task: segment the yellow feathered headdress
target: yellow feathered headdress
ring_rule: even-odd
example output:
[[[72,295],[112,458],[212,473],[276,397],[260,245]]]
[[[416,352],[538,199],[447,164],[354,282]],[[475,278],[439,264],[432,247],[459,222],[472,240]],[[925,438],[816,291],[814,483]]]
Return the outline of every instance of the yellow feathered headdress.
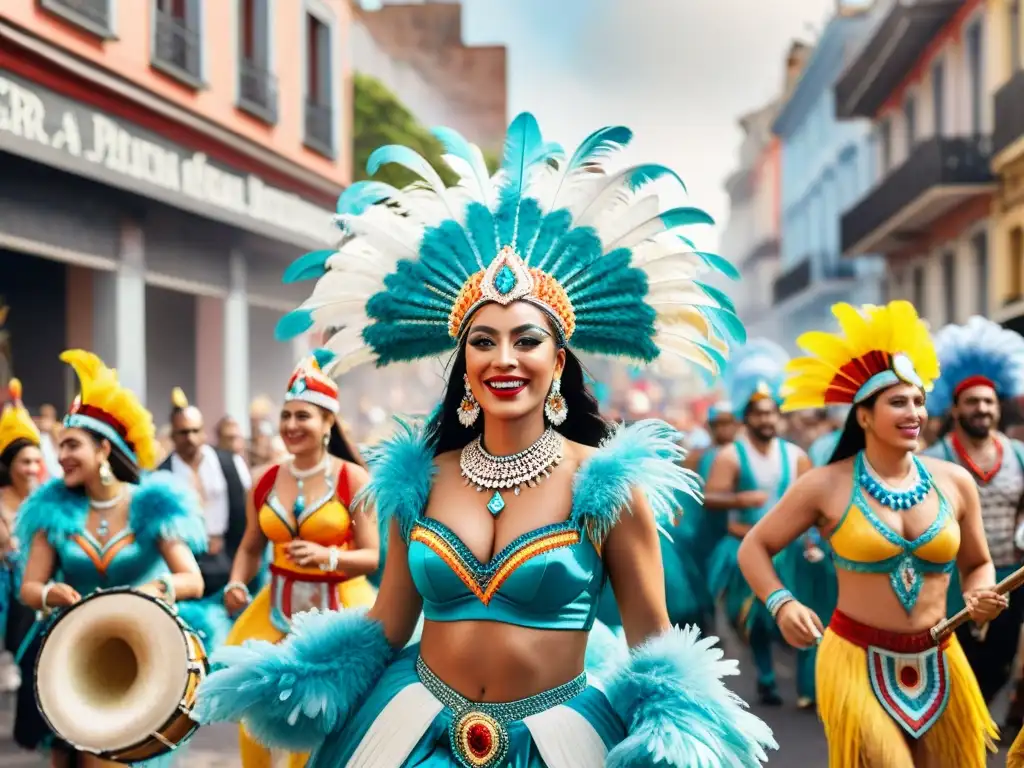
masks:
[[[840,334],[811,331],[799,337],[796,343],[809,355],[793,359],[786,367],[788,376],[783,388],[784,402],[781,410],[788,411],[860,403],[880,391],[903,381],[930,391],[939,374],[939,364],[927,326],[918,316],[913,305],[905,301],[894,301],[885,306],[866,305],[858,309],[846,303],[834,304],[832,311],[840,325]]]
[[[79,379],[81,392],[64,421],[64,426],[89,430],[108,440],[142,469],[148,470],[156,466],[157,446],[152,416],[141,404],[134,394],[120,384],[115,370],[106,367],[102,360],[94,354],[83,350],[67,350],[59,358],[73,367]]]
[[[26,440],[39,447],[42,436],[22,402],[22,389],[21,382],[16,378],[10,380],[8,387],[10,401],[4,407],[0,419],[0,455],[17,440]]]

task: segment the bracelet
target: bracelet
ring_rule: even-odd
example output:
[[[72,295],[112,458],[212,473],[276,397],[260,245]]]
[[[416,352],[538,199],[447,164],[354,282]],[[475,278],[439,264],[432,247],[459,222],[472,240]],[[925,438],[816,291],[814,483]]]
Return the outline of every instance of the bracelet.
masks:
[[[338,567],[339,553],[337,547],[331,546],[329,549],[329,558],[328,563],[319,565],[319,567],[322,572],[336,572]]]
[[[251,594],[249,588],[245,583],[238,581],[232,581],[227,584],[224,589],[225,594],[234,590],[238,590],[242,591],[247,601],[251,601]]]
[[[776,619],[778,613],[782,606],[789,602],[794,601],[795,597],[788,589],[780,588],[771,593],[765,601],[765,605],[769,611],[773,619]]]
[[[47,583],[42,587],[41,596],[41,613],[48,615],[53,610],[47,603],[48,594],[55,585],[53,581]]]
[[[164,598],[165,602],[172,604],[176,602],[176,592],[173,580],[173,576],[170,574],[164,574],[158,580],[164,588]]]

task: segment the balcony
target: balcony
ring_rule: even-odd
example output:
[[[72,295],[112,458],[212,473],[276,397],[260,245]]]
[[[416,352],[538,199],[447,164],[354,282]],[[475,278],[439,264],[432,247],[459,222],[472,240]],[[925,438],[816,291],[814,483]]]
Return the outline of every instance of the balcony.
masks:
[[[764,238],[759,242],[749,251],[738,260],[737,266],[744,269],[748,269],[760,261],[764,259],[774,258],[778,256],[780,244],[779,238],[774,236],[770,236]]]
[[[817,285],[825,286],[835,281],[852,279],[857,275],[854,263],[847,261],[828,261],[825,255],[812,256],[807,255],[798,263],[779,275],[775,280],[772,287],[773,305],[777,306]]]
[[[890,0],[891,7],[861,48],[854,55],[835,84],[836,115],[842,119],[860,117],[873,118],[889,96],[903,81],[941,30],[963,5],[963,0]]]
[[[167,74],[187,84],[197,88],[202,87],[201,50],[201,37],[197,27],[189,24],[184,19],[157,9],[155,13],[154,38],[152,65]]]
[[[899,250],[920,237],[936,219],[954,207],[978,195],[992,190],[995,185],[990,165],[991,153],[991,137],[945,138],[933,137],[917,144],[906,161],[882,179],[878,185],[841,217],[841,238],[843,253],[848,256],[870,253],[884,254]]]
[[[110,39],[114,37],[112,30],[110,0],[40,0],[39,4],[44,10],[104,39]]]
[[[272,124],[277,122],[278,114],[277,110],[278,100],[277,82],[275,76],[267,70],[265,66],[249,59],[241,58],[239,65],[239,93],[238,106],[242,109],[265,122]]]
[[[306,100],[305,107],[305,145],[323,155],[330,158],[334,158],[333,125],[332,106]]]
[[[995,122],[993,137],[993,152],[994,157],[1014,143],[1019,138],[1024,135],[1024,70],[1018,70],[1009,81],[996,92],[994,100]]]

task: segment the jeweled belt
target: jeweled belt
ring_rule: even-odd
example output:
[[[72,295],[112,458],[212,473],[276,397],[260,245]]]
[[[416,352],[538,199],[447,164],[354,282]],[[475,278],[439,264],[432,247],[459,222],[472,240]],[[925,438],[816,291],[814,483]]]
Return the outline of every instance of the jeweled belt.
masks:
[[[562,685],[527,698],[505,703],[472,702],[447,685],[418,656],[416,668],[420,681],[434,697],[454,714],[449,732],[453,754],[464,768],[490,768],[499,764],[506,757],[509,747],[509,738],[506,726],[510,723],[520,721],[569,701],[587,689],[587,677],[585,673]]]

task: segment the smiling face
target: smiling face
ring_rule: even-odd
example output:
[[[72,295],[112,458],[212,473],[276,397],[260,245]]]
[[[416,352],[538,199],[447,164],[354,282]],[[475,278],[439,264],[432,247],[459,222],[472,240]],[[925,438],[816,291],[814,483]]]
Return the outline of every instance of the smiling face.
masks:
[[[291,401],[285,404],[281,412],[279,428],[281,437],[288,452],[293,455],[309,454],[321,450],[325,435],[329,434],[334,419],[325,411],[317,406],[301,401]]]
[[[898,384],[880,392],[872,407],[859,407],[857,416],[860,426],[869,434],[886,445],[908,451],[916,451],[921,432],[927,420],[924,393],[917,387],[910,384]]]
[[[105,441],[96,441],[90,433],[78,428],[67,428],[62,432],[58,455],[60,465],[63,471],[65,486],[72,488],[80,487],[98,476],[100,467],[109,457],[110,445]]]
[[[553,380],[560,377],[566,358],[565,351],[557,345],[552,326],[543,311],[527,302],[517,301],[506,306],[487,304],[474,314],[467,332],[465,354],[467,375],[471,389],[486,417],[513,421],[542,411]]]
[[[1000,418],[1000,407],[996,392],[990,387],[986,385],[978,385],[964,388],[957,396],[951,413],[961,428],[969,437],[980,440],[988,436],[992,430],[996,429]]]
[[[777,436],[779,429],[780,416],[778,407],[775,401],[769,397],[753,400],[748,406],[745,413],[744,421],[750,437],[754,440],[767,443]]]
[[[9,466],[9,474],[13,485],[19,492],[28,492],[38,481],[42,465],[42,455],[40,449],[33,445],[25,445],[14,457]]]

